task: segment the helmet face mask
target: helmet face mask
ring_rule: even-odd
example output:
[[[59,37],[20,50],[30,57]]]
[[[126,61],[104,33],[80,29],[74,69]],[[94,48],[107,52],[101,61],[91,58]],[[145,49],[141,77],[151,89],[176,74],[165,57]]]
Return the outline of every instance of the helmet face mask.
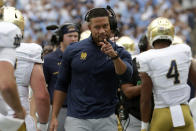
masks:
[[[23,35],[24,33],[24,18],[21,12],[13,7],[4,7],[3,10],[3,21],[12,23],[19,27]]]
[[[157,40],[167,40],[171,41],[172,44],[172,42],[174,37],[174,33],[175,33],[173,24],[166,18],[162,17],[159,17],[152,21],[148,27],[148,38],[149,42],[151,45],[152,47],[153,45],[153,43]]]

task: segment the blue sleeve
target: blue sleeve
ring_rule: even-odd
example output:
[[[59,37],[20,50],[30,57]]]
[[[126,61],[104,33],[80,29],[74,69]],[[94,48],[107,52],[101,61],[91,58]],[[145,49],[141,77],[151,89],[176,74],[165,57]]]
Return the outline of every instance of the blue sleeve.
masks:
[[[131,54],[128,52],[123,48],[124,49],[120,48],[122,49],[118,52],[120,57],[122,61],[126,64],[127,68],[124,74],[120,75],[117,75],[120,81],[122,81],[126,83],[126,82],[130,82],[132,77],[133,72],[132,61]]]
[[[71,65],[70,67],[71,61],[71,48],[68,46],[66,50],[64,51],[62,59],[60,69],[59,67],[59,72],[57,80],[55,87],[55,90],[59,90],[65,92],[67,92],[69,84],[71,80]]]

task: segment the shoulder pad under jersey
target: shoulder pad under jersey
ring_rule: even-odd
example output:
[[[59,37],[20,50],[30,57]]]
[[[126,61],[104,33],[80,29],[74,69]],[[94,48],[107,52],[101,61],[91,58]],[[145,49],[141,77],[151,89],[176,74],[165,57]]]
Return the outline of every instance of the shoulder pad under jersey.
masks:
[[[19,46],[16,50],[16,55],[17,59],[25,60],[37,63],[43,63],[42,54],[42,47],[40,45],[33,43],[21,43],[20,48]]]
[[[15,25],[11,23],[7,22],[0,22],[0,47],[13,48],[14,48],[19,46],[22,38],[22,34],[19,28]]]

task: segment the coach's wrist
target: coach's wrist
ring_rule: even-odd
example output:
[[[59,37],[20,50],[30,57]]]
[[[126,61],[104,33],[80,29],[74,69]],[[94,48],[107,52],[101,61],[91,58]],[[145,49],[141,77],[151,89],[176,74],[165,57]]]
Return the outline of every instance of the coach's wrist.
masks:
[[[119,58],[118,52],[116,50],[115,53],[113,56],[111,56],[112,61],[113,60],[114,60],[118,58]]]

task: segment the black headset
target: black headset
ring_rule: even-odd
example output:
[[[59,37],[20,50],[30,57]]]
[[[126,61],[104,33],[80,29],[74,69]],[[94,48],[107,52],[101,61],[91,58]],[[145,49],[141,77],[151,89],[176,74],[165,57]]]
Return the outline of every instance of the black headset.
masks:
[[[98,9],[105,9],[108,13],[109,18],[110,28],[112,31],[116,31],[117,29],[117,23],[116,16],[112,8],[111,8],[108,4],[106,8],[95,8],[91,9],[86,13],[85,17],[85,21],[89,22],[90,20],[89,16],[92,12],[93,10]]]

